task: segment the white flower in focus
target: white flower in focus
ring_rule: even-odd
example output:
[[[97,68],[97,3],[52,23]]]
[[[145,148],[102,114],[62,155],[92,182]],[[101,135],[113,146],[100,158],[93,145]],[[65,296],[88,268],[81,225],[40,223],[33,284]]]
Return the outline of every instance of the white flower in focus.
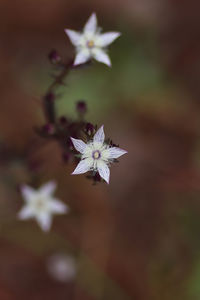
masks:
[[[97,18],[94,12],[90,17],[85,25],[82,33],[74,31],[75,30],[65,29],[65,32],[68,36],[72,43],[76,48],[76,55],[74,65],[82,64],[86,62],[92,58],[109,66],[111,66],[111,62],[109,57],[106,52],[106,48],[116,39],[121,35],[119,32],[109,32],[102,34],[100,33],[100,29],[97,25]]]
[[[55,254],[50,257],[47,262],[47,268],[49,273],[54,279],[59,281],[62,282],[67,282],[71,281],[75,278],[76,274],[76,265],[75,261],[73,257],[62,254]]]
[[[22,220],[30,219],[31,218],[35,218],[39,225],[43,231],[49,231],[52,223],[52,214],[60,214],[67,213],[69,209],[68,206],[63,203],[57,199],[52,195],[56,188],[56,184],[53,180],[40,187],[37,191],[29,186],[24,185],[21,190],[22,195],[25,201],[25,204],[18,214],[18,218]]]
[[[81,160],[72,174],[73,175],[78,174],[82,174],[86,172],[91,170],[98,171],[99,175],[108,183],[110,178],[110,171],[108,166],[110,162],[126,153],[126,151],[117,147],[110,147],[108,144],[104,143],[105,136],[103,126],[101,126],[94,136],[92,141],[86,144],[82,140],[71,138],[73,144],[76,150],[81,153]]]

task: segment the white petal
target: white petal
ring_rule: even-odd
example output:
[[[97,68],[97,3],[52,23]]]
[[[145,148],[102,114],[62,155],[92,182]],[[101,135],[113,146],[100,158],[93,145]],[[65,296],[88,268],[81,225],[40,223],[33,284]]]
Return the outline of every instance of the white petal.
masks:
[[[87,144],[85,148],[84,152],[82,156],[82,160],[84,158],[91,158],[92,156],[92,152],[94,151],[93,144],[94,143],[90,144]]]
[[[49,182],[45,184],[39,189],[39,193],[41,193],[46,196],[48,197],[49,196],[55,191],[57,185],[55,181],[49,181]]]
[[[81,153],[83,153],[87,145],[81,140],[80,139],[76,139],[71,137],[71,140],[76,150],[80,152]]]
[[[102,125],[98,130],[94,136],[93,141],[96,142],[103,144],[105,138],[104,129],[104,125]]]
[[[81,174],[85,173],[90,170],[93,164],[93,159],[89,158],[87,158],[85,159],[80,161],[79,163],[73,172],[72,175]]]
[[[109,168],[106,163],[100,160],[98,161],[97,162],[97,168],[100,176],[109,184],[110,175],[110,171]]]
[[[34,216],[34,214],[32,210],[31,210],[29,206],[24,206],[19,212],[17,216],[18,216],[19,219],[23,220],[28,219]]]
[[[111,62],[109,57],[106,53],[106,52],[101,49],[97,48],[94,48],[91,52],[93,57],[98,61],[107,65],[110,67],[111,67]]]
[[[98,42],[98,46],[103,47],[105,47],[112,43],[116,39],[122,34],[118,32],[109,32],[107,33],[101,34],[96,42],[97,44]]]
[[[36,216],[36,219],[39,225],[43,231],[49,231],[52,223],[52,216],[51,218],[50,214],[44,213],[42,214],[40,214]]]
[[[52,213],[57,213],[62,214],[67,213],[69,209],[68,206],[61,202],[62,201],[56,200],[54,200],[50,202],[49,205],[50,209]]]
[[[87,22],[84,27],[84,33],[89,33],[87,32],[94,33],[95,33],[97,29],[97,18],[95,13],[92,13],[92,14],[89,18]]]
[[[74,65],[77,65],[85,63],[89,60],[91,56],[89,50],[84,49],[84,50],[79,51],[76,56],[75,58]]]
[[[80,42],[81,36],[81,34],[80,33],[73,30],[67,29],[65,29],[65,32],[68,36],[70,40],[74,46],[78,46]]]
[[[112,147],[106,150],[107,152],[108,150],[109,156],[108,158],[114,159],[112,158],[117,158],[127,153],[128,152],[124,150],[117,147]]]
[[[26,185],[23,185],[21,189],[22,197],[23,195],[24,200],[28,202],[32,200],[35,196],[37,192],[37,191],[30,187]]]

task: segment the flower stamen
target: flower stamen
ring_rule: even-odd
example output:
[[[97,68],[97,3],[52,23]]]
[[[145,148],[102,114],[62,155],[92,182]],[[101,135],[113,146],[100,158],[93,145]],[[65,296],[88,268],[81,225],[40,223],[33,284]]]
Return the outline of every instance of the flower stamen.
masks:
[[[101,157],[101,154],[99,150],[95,150],[92,154],[93,159],[97,160],[98,159]]]
[[[35,207],[38,211],[39,211],[45,208],[45,199],[39,198],[37,200],[36,198]]]
[[[87,40],[87,47],[91,49],[92,48],[94,48],[95,44],[93,40],[89,40],[88,42]]]

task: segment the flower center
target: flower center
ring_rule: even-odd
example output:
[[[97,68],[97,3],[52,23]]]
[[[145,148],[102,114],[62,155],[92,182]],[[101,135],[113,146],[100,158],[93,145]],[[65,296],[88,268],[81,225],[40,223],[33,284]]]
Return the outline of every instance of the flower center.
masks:
[[[92,154],[93,159],[97,159],[96,160],[100,158],[101,156],[101,154],[99,150],[95,150]]]
[[[91,47],[92,49],[95,45],[93,40],[89,40],[88,42],[87,40],[87,47],[91,49]]]
[[[35,203],[35,206],[37,210],[39,210],[43,209],[45,205],[44,206],[44,202],[42,198],[38,198]]]

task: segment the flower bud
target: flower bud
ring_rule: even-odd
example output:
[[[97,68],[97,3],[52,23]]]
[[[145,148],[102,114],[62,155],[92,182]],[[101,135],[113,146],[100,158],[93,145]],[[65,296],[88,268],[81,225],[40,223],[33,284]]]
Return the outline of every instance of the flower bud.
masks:
[[[88,135],[92,135],[93,134],[95,129],[93,125],[91,123],[87,123],[85,129]]]
[[[43,129],[43,132],[49,135],[53,135],[55,132],[55,126],[53,124],[49,123],[47,124],[45,124],[42,129]]]
[[[76,108],[78,113],[81,114],[81,115],[86,113],[87,111],[87,103],[86,105],[85,101],[79,101],[78,103],[77,101]]]
[[[63,117],[60,117],[59,121],[60,125],[65,126],[68,122],[66,117],[65,116],[61,116]]]
[[[100,182],[101,180],[101,178],[98,172],[97,171],[93,177],[94,182]]]
[[[60,56],[56,50],[52,50],[49,54],[48,57],[50,61],[52,64],[56,64],[60,62],[61,61],[61,57]]]

